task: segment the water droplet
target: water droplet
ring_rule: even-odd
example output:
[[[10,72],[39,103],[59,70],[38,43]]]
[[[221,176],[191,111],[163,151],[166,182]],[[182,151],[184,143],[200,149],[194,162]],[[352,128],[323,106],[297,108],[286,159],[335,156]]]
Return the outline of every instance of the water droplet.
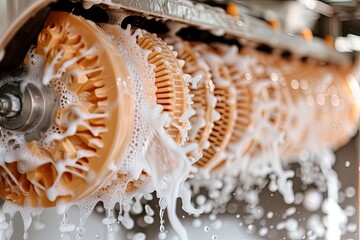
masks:
[[[288,231],[290,232],[294,231],[298,228],[298,224],[299,224],[297,220],[293,218],[291,218],[286,221],[286,226],[285,226]]]
[[[160,232],[158,235],[159,240],[165,240],[167,236],[168,235],[164,232]]]
[[[300,85],[298,81],[299,80],[294,79],[290,81],[292,82],[290,84],[293,89],[298,89]]]
[[[217,240],[218,239],[217,235],[212,235],[212,239],[211,237],[212,240]]]
[[[144,233],[140,232],[136,233],[133,237],[133,240],[145,240],[146,239],[146,235]]]
[[[210,222],[211,221],[215,221],[217,218],[218,217],[214,214],[210,214],[209,217]]]
[[[275,82],[279,80],[279,76],[275,73],[273,71],[270,75],[270,79]]]
[[[302,203],[304,199],[304,194],[300,192],[299,192],[295,194],[295,199],[294,204],[298,205]]]
[[[210,227],[208,226],[204,226],[204,230],[205,232],[209,232],[210,231]]]
[[[102,221],[103,224],[106,225],[110,225],[115,223],[116,221],[117,220],[113,217],[106,217],[108,218],[103,218]]]
[[[323,194],[318,191],[314,189],[309,189],[311,190],[306,191],[304,198],[303,205],[308,211],[315,211],[319,209],[322,203],[323,199]]]
[[[348,217],[350,217],[354,216],[356,212],[356,208],[354,206],[348,205],[350,206],[346,206],[345,210]]]
[[[145,206],[145,211],[147,215],[152,216],[154,215],[154,212],[152,208],[147,204]]]
[[[345,194],[347,198],[353,198],[356,194],[356,189],[354,187],[350,186],[351,187],[347,187],[345,190]]]
[[[357,227],[358,229],[357,224],[353,223],[349,223],[347,226],[347,231],[353,233],[354,231],[355,233],[357,229]]]
[[[264,210],[261,206],[257,206],[252,213],[253,215],[256,219],[260,219],[264,214]]]
[[[350,162],[348,161],[345,162],[345,167],[350,167]]]
[[[194,219],[192,222],[192,226],[195,228],[197,228],[201,227],[202,223],[201,219]]]
[[[144,199],[149,201],[153,200],[153,198],[152,194],[144,194]]]
[[[287,209],[285,213],[287,215],[285,216],[290,216],[296,213],[296,208],[295,207],[291,207]]]
[[[276,225],[276,229],[278,230],[282,230],[285,229],[286,225],[286,223],[284,222],[280,222]]]
[[[263,237],[267,235],[268,231],[268,228],[264,227],[263,227],[259,229],[259,236]]]
[[[144,222],[150,225],[151,224],[154,222],[154,218],[151,216],[146,215],[145,217],[144,215]]]
[[[255,232],[256,228],[255,225],[251,224],[250,225],[249,224],[247,228],[248,230],[248,231],[252,233]]]
[[[257,192],[252,190],[253,191],[248,191],[247,195],[246,196],[246,200],[249,204],[253,205],[257,205],[259,202],[259,197]]]
[[[212,225],[215,231],[216,230],[220,230],[222,228],[223,224],[221,220],[219,219],[215,221],[214,221]]]

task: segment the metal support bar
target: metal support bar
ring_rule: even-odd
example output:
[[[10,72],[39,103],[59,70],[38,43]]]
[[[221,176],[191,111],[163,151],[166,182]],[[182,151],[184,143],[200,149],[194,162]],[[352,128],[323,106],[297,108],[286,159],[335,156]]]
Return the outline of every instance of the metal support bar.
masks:
[[[0,53],[5,50],[6,45],[10,42],[12,38],[16,33],[19,28],[24,25],[25,22],[37,12],[50,3],[55,1],[53,0],[25,0],[27,1],[21,0],[0,0]]]
[[[239,17],[231,16],[220,10],[209,6],[194,4],[190,2],[171,0],[151,0],[147,1],[129,0],[113,0],[111,3],[103,1],[103,5],[111,8],[119,8],[138,13],[184,23],[204,29],[213,30],[223,30],[224,33],[240,38],[268,45],[275,48],[279,48],[301,56],[306,56],[323,61],[328,61],[337,64],[350,64],[350,59],[345,55],[341,54],[330,48],[320,38],[315,38],[311,41],[307,41],[298,36],[292,36],[283,32],[277,32],[272,29],[264,22],[242,13]]]

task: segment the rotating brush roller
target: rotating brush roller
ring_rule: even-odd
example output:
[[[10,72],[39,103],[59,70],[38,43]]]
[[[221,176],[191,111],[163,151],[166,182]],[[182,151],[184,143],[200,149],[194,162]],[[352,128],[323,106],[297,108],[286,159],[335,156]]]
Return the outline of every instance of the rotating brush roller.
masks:
[[[218,116],[213,118],[215,121],[212,130],[208,139],[210,146],[203,149],[203,157],[201,158],[195,163],[198,167],[212,170],[219,167],[227,157],[224,151],[229,142],[235,125],[236,117],[236,89],[232,82],[229,70],[222,58],[217,55],[214,49],[207,45],[199,43],[195,43],[193,47],[200,55],[209,66],[212,75],[212,79],[215,85],[214,94],[217,100],[215,109]]]
[[[288,130],[287,135],[293,135],[299,133],[296,137],[288,138],[282,149],[282,155],[289,157],[298,155],[304,149],[308,149],[324,146],[336,149],[347,142],[349,135],[353,135],[355,130],[356,116],[359,112],[359,102],[354,93],[359,91],[358,85],[352,82],[354,79],[347,68],[341,69],[332,65],[323,65],[312,61],[304,62],[294,59],[287,62],[283,60],[279,61],[285,80],[283,84],[288,89],[290,99],[298,104],[298,111],[293,113],[292,120],[289,127],[292,131]],[[299,116],[300,108],[300,102],[307,114],[313,114],[307,122],[306,126],[299,125],[299,120],[305,116]],[[316,142],[311,142],[315,137],[319,140]],[[316,124],[316,128],[312,129],[311,125]],[[316,122],[310,119],[316,119]],[[351,104],[344,104],[346,102]]]
[[[131,85],[125,63],[121,56],[114,51],[115,47],[105,36],[99,28],[82,18],[68,13],[58,12],[52,12],[48,17],[38,38],[37,46],[28,58],[37,57],[44,60],[44,65],[40,67],[43,84],[52,88],[57,99],[54,119],[48,130],[42,134],[41,139],[26,142],[22,138],[18,138],[18,148],[1,154],[7,157],[0,167],[0,196],[17,204],[22,205],[41,207],[50,207],[59,203],[74,202],[84,199],[104,184],[114,173],[110,166],[118,164],[125,149],[132,131],[133,107],[131,96]],[[28,69],[36,68],[31,60]],[[8,135],[15,135],[19,133],[8,130]]]
[[[289,108],[289,117],[286,128],[286,139],[280,150],[283,158],[290,158],[293,156],[297,156],[303,149],[307,149],[306,143],[311,135],[311,124],[315,124],[310,119],[318,118],[316,116],[316,111],[315,100],[309,90],[311,84],[317,82],[312,79],[311,75],[316,74],[316,79],[321,79],[324,75],[324,74],[316,63],[310,62],[304,62],[294,59],[289,59],[285,61],[279,58],[278,61],[278,65],[281,70],[283,77],[279,80],[283,91],[286,95],[287,101],[291,104],[298,104],[297,110]],[[308,121],[300,121],[300,118],[303,118],[308,115]],[[303,116],[299,118],[298,113],[302,111]],[[319,131],[325,126],[323,126],[314,131]]]
[[[233,83],[236,89],[236,108],[237,115],[235,124],[228,147],[228,152],[233,152],[235,156],[239,154],[238,152],[239,146],[242,142],[248,132],[248,128],[251,123],[252,106],[253,102],[251,88],[250,84],[252,83],[251,75],[246,68],[246,63],[243,58],[239,55],[239,51],[238,47],[234,46],[230,46],[222,44],[214,44],[213,46],[217,53],[223,58],[224,62],[228,68]]]
[[[202,153],[203,149],[208,147],[209,143],[208,142],[214,124],[214,120],[216,101],[214,94],[214,84],[211,79],[212,77],[209,66],[206,63],[200,56],[200,54],[193,49],[190,43],[183,40],[177,37],[174,36],[165,38],[165,41],[174,46],[175,49],[178,53],[178,58],[185,61],[184,70],[183,72],[201,80],[189,86],[190,94],[192,97],[193,102],[192,106],[196,113],[190,120],[191,126],[192,126],[189,132],[189,143],[197,143],[197,153]]]
[[[115,41],[121,41],[120,31],[130,31],[132,37],[136,37],[136,42],[141,49],[143,49],[144,55],[139,57],[146,57],[149,65],[152,69],[154,80],[154,86],[142,86],[148,100],[147,103],[151,106],[159,103],[163,108],[163,112],[168,113],[170,118],[170,125],[165,128],[167,132],[178,145],[183,145],[187,138],[187,133],[190,124],[188,119],[183,119],[187,111],[191,110],[190,105],[190,97],[188,88],[184,78],[184,74],[182,70],[182,62],[177,59],[177,55],[172,46],[167,44],[157,36],[140,29],[122,29],[118,26],[107,24],[100,24],[100,27],[113,37]],[[144,170],[138,179],[128,182],[126,192],[132,194],[139,189],[139,186],[143,184],[149,176]],[[149,92],[148,89],[155,89],[155,92]],[[119,179],[125,175],[119,174]],[[148,141],[152,141],[150,135]]]
[[[245,101],[251,101],[250,106],[251,108],[250,121],[246,128],[246,132],[247,136],[251,136],[238,141],[238,143],[231,147],[233,151],[236,151],[236,157],[240,158],[245,155],[251,158],[262,152],[267,142],[266,136],[277,134],[283,134],[285,130],[286,122],[288,118],[287,113],[287,101],[281,89],[279,82],[282,76],[280,71],[270,59],[271,56],[248,47],[240,49],[237,55],[239,65],[234,73],[234,77],[238,76],[242,76],[243,80],[251,82],[246,87],[244,86],[237,91],[244,92]],[[239,112],[244,112],[244,109],[239,108]],[[238,134],[242,133],[242,137],[244,132],[240,130]],[[262,134],[252,134],[256,131]],[[250,114],[249,108],[245,113]],[[234,142],[238,139],[234,136]],[[239,130],[244,128],[240,126]]]
[[[156,93],[156,103],[161,105],[163,107],[163,111],[169,114],[171,121],[170,125],[167,127],[167,131],[178,144],[184,144],[189,126],[188,120],[182,121],[181,117],[190,107],[188,100],[188,93],[189,91],[186,83],[184,80],[184,74],[177,58],[177,53],[173,51],[173,47],[168,45],[162,40],[154,34],[149,33],[143,30],[142,35],[137,37],[137,42],[140,47],[151,52],[148,58],[148,62],[154,66],[155,84],[157,88]]]

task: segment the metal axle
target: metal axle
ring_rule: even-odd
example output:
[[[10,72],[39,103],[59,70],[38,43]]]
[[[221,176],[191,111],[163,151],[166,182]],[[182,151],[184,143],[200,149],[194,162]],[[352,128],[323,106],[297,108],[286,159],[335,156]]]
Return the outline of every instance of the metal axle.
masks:
[[[19,97],[12,94],[2,94],[4,95],[0,95],[0,116],[9,118],[17,116],[20,113],[21,109],[21,101]]]
[[[52,122],[56,100],[53,91],[49,88],[36,86],[33,84],[29,84],[25,87],[24,91],[20,91],[20,82],[9,82],[0,88],[0,126],[4,129],[20,131],[25,132],[25,138],[29,141],[39,139],[42,133],[48,129]]]

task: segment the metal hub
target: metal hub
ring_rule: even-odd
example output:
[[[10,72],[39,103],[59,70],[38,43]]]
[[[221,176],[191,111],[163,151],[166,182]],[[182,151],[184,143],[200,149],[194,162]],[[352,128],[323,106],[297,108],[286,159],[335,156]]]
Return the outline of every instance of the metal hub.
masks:
[[[2,94],[4,95],[0,95],[0,116],[8,118],[14,117],[18,115],[18,114],[21,110],[21,101],[18,96],[16,96],[12,94]]]
[[[10,82],[0,88],[0,126],[6,129],[26,132],[25,137],[27,141],[39,139],[42,132],[46,131],[52,121],[55,102],[56,101],[52,90],[44,87],[39,88],[33,84],[28,84],[23,92],[20,89],[20,82]]]

